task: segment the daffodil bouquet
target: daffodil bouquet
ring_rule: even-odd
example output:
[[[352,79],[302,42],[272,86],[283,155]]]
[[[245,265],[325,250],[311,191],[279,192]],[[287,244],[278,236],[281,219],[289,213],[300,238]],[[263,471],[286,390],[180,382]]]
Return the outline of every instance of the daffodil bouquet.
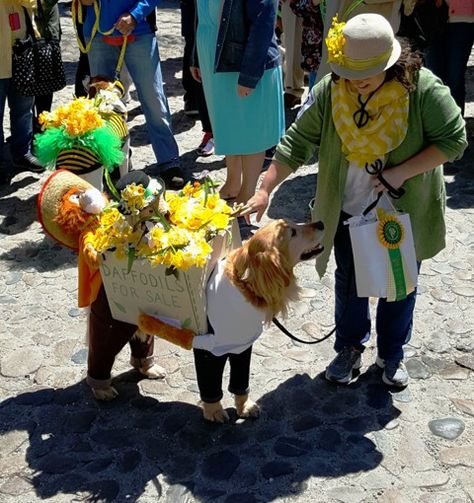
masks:
[[[90,244],[99,253],[110,251],[119,259],[127,259],[129,272],[135,259],[146,259],[152,266],[163,265],[169,268],[185,271],[194,266],[204,268],[213,251],[212,241],[217,235],[228,231],[235,212],[214,190],[211,181],[205,180],[201,182],[188,183],[180,192],[166,192],[162,194],[145,189],[140,185],[130,184],[119,194],[120,200],[109,205],[99,216],[97,227],[86,236],[86,243]]]

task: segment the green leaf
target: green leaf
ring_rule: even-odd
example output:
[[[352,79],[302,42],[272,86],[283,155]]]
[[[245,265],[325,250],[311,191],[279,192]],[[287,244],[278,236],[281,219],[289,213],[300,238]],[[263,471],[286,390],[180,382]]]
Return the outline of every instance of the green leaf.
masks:
[[[106,183],[107,186],[112,195],[116,200],[116,201],[120,201],[121,199],[120,195],[114,185],[111,179],[109,170],[108,169],[104,169],[104,176]]]
[[[191,325],[191,320],[190,318],[186,318],[182,323],[181,327],[184,329],[189,329]]]
[[[165,276],[170,276],[172,275],[177,279],[175,280],[179,281],[179,270],[174,267],[168,267],[165,271]]]
[[[119,303],[114,300],[115,301],[113,301],[115,305],[122,313],[126,313],[127,312],[126,308]]]
[[[132,268],[134,262],[135,256],[135,249],[134,247],[130,247],[128,251],[128,257],[127,274],[129,274]]]

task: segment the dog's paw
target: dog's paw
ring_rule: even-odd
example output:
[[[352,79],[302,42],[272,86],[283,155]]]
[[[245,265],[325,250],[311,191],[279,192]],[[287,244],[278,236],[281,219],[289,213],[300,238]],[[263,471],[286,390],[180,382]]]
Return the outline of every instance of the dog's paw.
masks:
[[[241,418],[258,418],[260,414],[260,408],[258,404],[247,398],[243,400],[239,399],[239,397],[236,397],[235,402],[237,415]]]
[[[114,399],[118,396],[118,392],[114,387],[110,386],[109,387],[101,389],[91,387],[92,392],[94,396],[97,400],[104,401],[110,401]]]
[[[202,403],[203,411],[203,415],[206,420],[213,422],[224,423],[229,421],[229,417],[227,413],[223,408],[220,402],[215,403]]]
[[[98,268],[100,264],[99,263],[99,257],[96,250],[95,249],[91,243],[86,243],[83,248],[83,256],[87,264],[92,268]]]
[[[150,379],[162,379],[166,377],[166,369],[162,367],[157,364],[153,364],[152,366],[148,367],[138,367],[137,370],[143,375]]]

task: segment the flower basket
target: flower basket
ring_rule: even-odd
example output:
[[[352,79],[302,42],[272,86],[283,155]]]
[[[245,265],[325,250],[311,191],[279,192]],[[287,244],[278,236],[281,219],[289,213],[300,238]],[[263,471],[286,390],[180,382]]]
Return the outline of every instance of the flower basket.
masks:
[[[145,313],[199,333],[208,332],[205,293],[207,281],[216,263],[232,247],[240,245],[240,237],[232,209],[213,191],[211,182],[187,184],[181,192],[169,192],[147,196],[141,186],[129,185],[120,193],[120,201],[109,206],[99,217],[100,225],[85,237],[85,243],[92,245],[102,257],[100,269],[112,316],[118,320],[136,324],[140,313]]]

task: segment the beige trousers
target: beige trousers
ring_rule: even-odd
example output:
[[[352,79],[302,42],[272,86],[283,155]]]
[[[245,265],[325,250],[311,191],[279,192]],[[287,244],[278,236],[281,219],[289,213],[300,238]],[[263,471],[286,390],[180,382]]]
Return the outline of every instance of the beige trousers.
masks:
[[[285,51],[284,63],[283,67],[284,73],[284,92],[296,96],[301,97],[304,91],[304,72],[301,66],[302,20],[294,14],[289,5],[289,0],[282,3],[281,12],[282,26],[283,30],[282,41]]]

